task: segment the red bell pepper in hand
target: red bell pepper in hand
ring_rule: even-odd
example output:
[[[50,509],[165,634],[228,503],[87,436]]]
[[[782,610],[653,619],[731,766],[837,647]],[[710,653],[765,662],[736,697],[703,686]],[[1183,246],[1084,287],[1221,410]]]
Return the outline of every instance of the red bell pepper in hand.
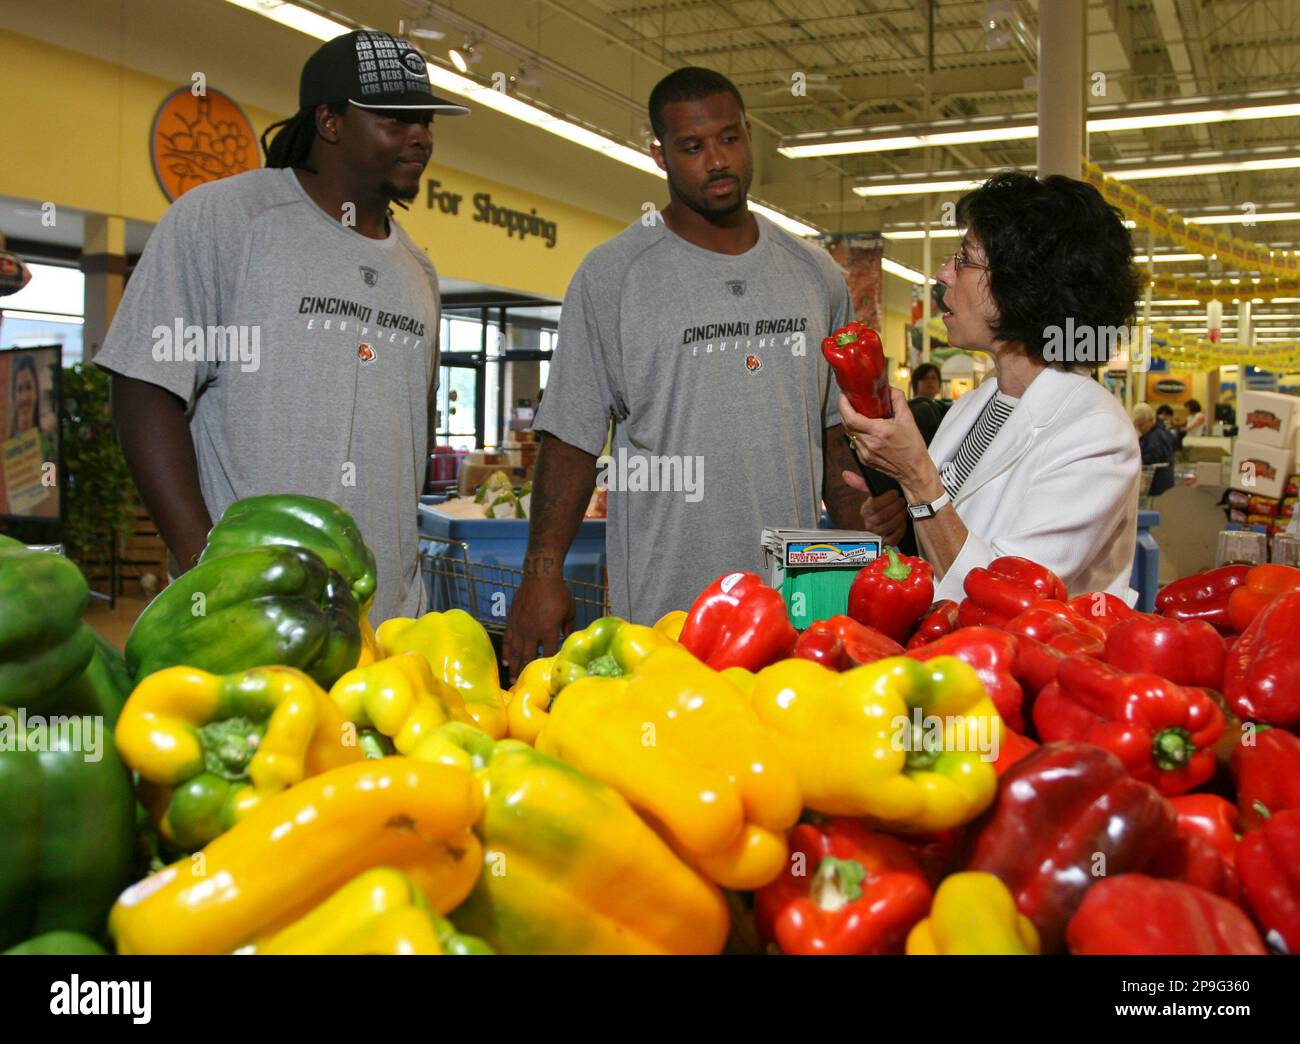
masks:
[[[1300,737],[1281,729],[1260,726],[1244,735],[1232,754],[1231,769],[1236,782],[1238,810],[1243,831],[1247,832],[1261,827],[1270,815],[1293,809],[1300,809]]]
[[[1064,602],[1056,599],[1042,599],[1003,625],[1008,632],[1037,640],[1067,655],[1088,655],[1099,659],[1104,655],[1106,634],[1103,628],[1079,615]]]
[[[822,354],[834,369],[839,387],[846,395],[854,410],[869,418],[892,418],[893,411],[885,357],[879,334],[859,322],[851,322],[823,339]]]
[[[949,599],[943,599],[932,604],[922,617],[913,636],[907,643],[906,649],[919,648],[952,632],[958,628],[958,603]]]
[[[994,805],[974,826],[966,869],[994,873],[1010,888],[1020,912],[1032,920],[1041,935],[1044,953],[1059,952],[1064,948],[1066,925],[1089,889],[1105,876],[1140,871],[1177,834],[1174,808],[1152,787],[1132,777],[1118,758],[1103,749],[1084,743],[1051,743],[1024,758],[1002,777]]]
[[[939,656],[952,656],[974,668],[1000,715],[1009,727],[1017,732],[1024,731],[1024,720],[1022,712],[1023,690],[1013,674],[1018,654],[1017,640],[1013,635],[991,627],[970,627],[960,629],[931,643],[906,652],[910,658],[924,662]]]
[[[1096,884],[1084,898],[1068,927],[1068,943],[1072,953],[1088,955],[1263,955],[1267,953],[1263,941],[1245,913],[1234,904],[1203,889],[1180,882],[1159,880],[1137,872],[1110,877]]]
[[[964,582],[966,598],[959,607],[959,622],[961,626],[987,625],[1001,627],[1041,599],[1048,598],[1063,600],[1068,597],[1064,584],[1055,574],[1041,565],[1020,557],[1007,556],[992,560],[987,568],[976,568],[969,571]]]
[[[1238,809],[1224,798],[1213,794],[1187,794],[1168,798],[1176,813],[1179,833],[1185,836],[1199,836],[1208,843],[1230,864],[1235,862],[1238,841],[1239,819]]]
[[[1243,583],[1232,590],[1229,597],[1228,610],[1229,621],[1233,630],[1244,633],[1252,621],[1279,596],[1300,590],[1300,569],[1280,564],[1262,564],[1250,568],[1246,574]]]
[[[754,912],[760,932],[787,954],[813,955],[820,954],[859,955],[901,952],[908,931],[927,914],[933,894],[924,874],[906,846],[896,838],[874,832],[857,819],[834,818],[821,825],[799,824],[789,833],[790,862],[780,878],[755,891]]]
[[[1034,704],[1033,719],[1039,737],[1046,743],[1063,740],[1095,744],[1117,756],[1134,777],[1152,785],[1165,795],[1183,794],[1210,779],[1217,765],[1213,746],[1225,729],[1224,717],[1215,701],[1201,689],[1180,686],[1152,674],[1126,674],[1084,655],[1066,659],[1058,669],[1056,682],[1042,690]]]
[[[1133,616],[1136,612],[1122,599],[1108,592],[1095,592],[1078,596],[1067,601],[1066,605],[1081,617],[1109,632],[1116,624]]]
[[[756,671],[790,654],[798,637],[791,623],[782,597],[753,573],[735,572],[717,579],[704,590],[689,610],[679,638],[680,644],[715,671],[737,666]]]
[[[848,615],[862,624],[877,629],[897,642],[906,641],[932,602],[934,590],[932,566],[919,557],[900,556],[896,548],[886,547],[886,553],[858,572],[851,586],[848,599]]]
[[[1237,866],[1248,905],[1265,931],[1270,944],[1292,955],[1300,955],[1300,810],[1292,809],[1271,816],[1260,829],[1246,835],[1239,844]]]
[[[1179,621],[1149,614],[1136,614],[1111,628],[1106,639],[1105,662],[1123,671],[1154,673],[1177,684],[1221,689],[1227,646],[1218,630],[1202,620]]]
[[[1224,673],[1223,693],[1233,709],[1245,719],[1287,727],[1300,726],[1300,591],[1277,596],[1250,624],[1229,650]]]
[[[800,635],[793,649],[793,656],[817,662],[829,669],[841,672],[876,660],[902,655],[904,650],[896,641],[872,627],[868,627],[846,615],[836,615],[825,620],[816,622]]]
[[[1246,575],[1252,567],[1242,564],[1226,566],[1206,571],[1174,581],[1160,590],[1155,597],[1155,608],[1158,615],[1179,620],[1203,620],[1224,634],[1233,631],[1229,618],[1229,599],[1233,590],[1244,582]]]

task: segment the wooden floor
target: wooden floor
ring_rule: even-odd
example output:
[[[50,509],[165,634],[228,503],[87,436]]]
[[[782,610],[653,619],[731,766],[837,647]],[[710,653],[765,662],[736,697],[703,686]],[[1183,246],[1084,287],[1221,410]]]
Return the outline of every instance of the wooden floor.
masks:
[[[118,598],[115,609],[110,609],[108,602],[94,599],[84,617],[98,632],[120,649],[124,647],[128,635],[136,619],[147,605],[146,598],[135,596],[123,596]]]

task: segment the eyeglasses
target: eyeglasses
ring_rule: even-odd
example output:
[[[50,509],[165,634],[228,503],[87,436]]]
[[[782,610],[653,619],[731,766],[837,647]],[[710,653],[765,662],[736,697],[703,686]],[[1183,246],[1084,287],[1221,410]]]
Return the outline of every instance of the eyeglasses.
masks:
[[[980,264],[972,261],[965,255],[964,251],[960,251],[951,255],[950,259],[953,263],[956,270],[959,274],[963,268],[968,267],[988,271],[990,266],[984,264]]]

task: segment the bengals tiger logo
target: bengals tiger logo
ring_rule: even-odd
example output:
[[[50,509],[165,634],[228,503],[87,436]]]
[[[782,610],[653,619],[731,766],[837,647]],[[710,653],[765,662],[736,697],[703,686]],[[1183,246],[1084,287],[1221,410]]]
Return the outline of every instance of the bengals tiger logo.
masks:
[[[368,363],[372,361],[376,358],[377,354],[371,346],[365,343],[363,343],[358,346],[357,355],[362,363]]]
[[[746,355],[745,363],[746,369],[751,373],[759,371],[763,365],[762,361],[754,354]]]

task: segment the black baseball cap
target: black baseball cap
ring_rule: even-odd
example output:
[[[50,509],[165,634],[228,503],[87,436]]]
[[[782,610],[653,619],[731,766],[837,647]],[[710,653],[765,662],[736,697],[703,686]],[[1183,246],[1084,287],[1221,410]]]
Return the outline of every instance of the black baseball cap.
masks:
[[[424,57],[405,40],[381,32],[355,31],[335,38],[324,44],[307,60],[300,77],[299,109],[311,108],[319,104],[345,101],[365,109],[422,109],[449,115],[464,115],[470,111],[466,106],[439,98],[432,93]]]

